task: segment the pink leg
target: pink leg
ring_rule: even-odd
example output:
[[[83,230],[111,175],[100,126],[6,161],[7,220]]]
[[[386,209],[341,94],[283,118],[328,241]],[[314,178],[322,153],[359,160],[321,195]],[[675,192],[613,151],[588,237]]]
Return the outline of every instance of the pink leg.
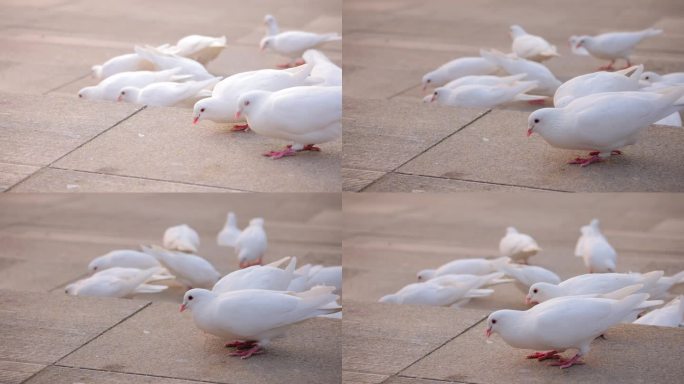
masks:
[[[254,341],[244,341],[236,340],[232,342],[230,342],[225,344],[225,347],[230,348],[244,349],[248,348],[252,348],[258,342]]]
[[[632,66],[629,60],[630,59],[626,59],[626,66],[622,69],[626,69]]]
[[[279,151],[271,151],[264,154],[263,155],[272,159],[279,159],[286,156],[292,156],[296,154],[296,151],[291,148],[291,145],[287,145],[283,150]]]
[[[552,351],[542,352],[536,352],[527,356],[527,359],[538,359],[538,361],[541,361],[549,359],[561,359],[561,357],[559,356],[557,351],[553,350]]]
[[[610,63],[604,66],[597,68],[600,70],[614,70],[613,65],[615,61],[616,60],[612,60]]]
[[[240,131],[247,131],[250,129],[248,124],[236,124],[232,127],[231,131],[235,132]]]
[[[538,99],[536,100],[532,100],[528,101],[528,104],[533,105],[545,105],[546,101],[545,99]]]
[[[309,144],[303,147],[302,151],[317,151],[317,152],[321,151],[321,149],[313,144]]]
[[[263,349],[257,344],[254,345],[254,346],[248,349],[235,351],[230,354],[232,356],[239,356],[242,358],[240,359],[245,359],[249,358],[254,355],[263,353]]]
[[[611,155],[622,155],[622,152],[619,150],[613,150],[612,152],[611,150]],[[601,152],[597,151],[593,151],[588,154],[591,156],[595,156],[599,154]]]
[[[600,162],[603,160],[597,155],[592,155],[591,157],[585,158],[578,157],[573,160],[568,162],[568,164],[578,164],[582,167],[584,167],[594,163]]]
[[[562,369],[568,368],[574,365],[580,365],[585,363],[581,361],[580,360],[581,356],[578,353],[570,359],[560,359],[556,362],[552,362],[549,366],[558,366]]]
[[[298,66],[302,65],[306,63],[304,59],[302,58],[298,58],[294,63],[293,67],[294,66]]]
[[[284,69],[291,68],[291,64],[289,62],[287,63],[277,64],[276,67],[282,69]]]

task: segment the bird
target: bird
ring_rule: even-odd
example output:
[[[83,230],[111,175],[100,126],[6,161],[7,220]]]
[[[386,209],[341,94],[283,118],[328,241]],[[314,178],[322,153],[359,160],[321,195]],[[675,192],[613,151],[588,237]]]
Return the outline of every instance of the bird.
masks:
[[[552,96],[561,84],[562,84],[547,67],[540,63],[513,56],[510,56],[496,50],[481,50],[481,56],[494,65],[501,67],[510,75],[525,74],[525,80],[530,81],[537,81],[538,85],[533,92],[548,96]]]
[[[152,293],[161,292],[169,287],[163,286],[145,284],[152,276],[163,271],[162,267],[154,267],[147,269],[124,268],[126,270],[119,268],[112,268],[98,272],[89,277],[68,285],[65,289],[65,293],[74,296],[111,297],[119,298],[128,297],[136,293]]]
[[[226,36],[215,37],[200,35],[190,35],[182,38],[174,45],[161,48],[160,50],[168,54],[177,55],[191,59],[205,65],[216,58],[226,46]]]
[[[416,305],[441,306],[460,306],[462,300],[468,300],[474,297],[479,297],[491,295],[494,291],[490,289],[474,289],[476,282],[464,283],[455,282],[449,283],[440,283],[431,281],[412,283],[405,286],[395,293],[383,296],[379,301],[385,303]]]
[[[519,82],[513,85],[502,84],[500,85],[465,85],[454,88],[439,87],[434,90],[431,101],[443,105],[470,108],[492,108],[499,105],[519,100],[536,100],[545,99],[544,96],[529,95],[524,93],[537,88],[537,81],[532,81],[528,82]]]
[[[643,65],[629,67],[629,68],[613,72],[600,71],[575,77],[562,84],[556,91],[554,95],[554,107],[561,108],[566,106],[575,99],[585,96],[598,93],[606,92],[639,91],[639,80],[643,70]]]
[[[302,151],[320,151],[320,148],[314,145],[335,140],[341,137],[342,129],[341,123],[342,111],[342,87],[338,86],[328,87],[313,87],[301,86],[284,89],[276,92],[260,91],[252,91],[242,94],[238,100],[238,110],[235,117],[245,116],[249,127],[256,133],[264,136],[294,142],[282,150],[268,152],[263,155],[273,159],[279,159],[286,156],[291,156]]]
[[[153,245],[151,246],[142,246],[143,251],[155,257],[169,272],[175,276],[177,281],[186,286],[192,288],[212,288],[221,276],[211,263],[198,255],[168,250],[157,246]]]
[[[451,81],[462,77],[476,75],[491,75],[499,70],[499,66],[481,57],[464,57],[455,59],[444,64],[432,71],[424,75],[422,79],[422,87],[424,91],[429,87],[440,87]]]
[[[285,68],[298,64],[296,59],[300,58],[305,51],[319,46],[325,43],[335,41],[339,41],[343,38],[336,33],[319,34],[310,32],[298,31],[287,31],[272,35],[266,36],[260,40],[260,47],[261,51],[268,50],[290,58],[289,63],[278,65],[278,67]]]
[[[619,149],[636,143],[639,133],[653,123],[675,112],[684,106],[684,100],[679,100],[684,94],[684,87],[674,87],[652,92],[612,92],[593,94],[579,98],[562,108],[547,108],[539,109],[531,113],[528,119],[528,137],[536,132],[549,144],[558,148],[593,151],[587,159],[578,157],[568,163],[584,166],[603,161],[613,154],[620,154]]]
[[[95,86],[90,86],[80,89],[78,93],[78,98],[93,100],[104,100],[117,101],[122,88],[128,86],[143,87],[153,83],[159,82],[185,80],[189,77],[185,75],[178,75],[182,68],[173,68],[168,70],[158,71],[147,71],[123,72],[112,75],[103,80]]]
[[[241,231],[237,226],[237,220],[236,216],[234,212],[228,212],[225,224],[221,231],[217,234],[217,244],[220,246],[224,246],[235,247],[236,243]]]
[[[234,123],[233,131],[242,131],[248,128],[245,117],[235,117],[238,110],[238,99],[244,93],[255,90],[271,91],[273,92],[292,87],[308,85],[309,77],[314,65],[303,65],[295,68],[284,70],[266,69],[235,74],[222,80],[214,86],[211,96],[197,101],[193,108],[193,125],[202,120],[208,120],[220,123]]]
[[[525,293],[528,293],[530,286],[539,282],[544,282],[558,285],[561,281],[560,277],[553,272],[549,270],[539,266],[516,264],[504,264],[500,266],[500,270],[509,276],[514,278],[516,282],[515,286]]]
[[[213,79],[215,76],[209,73],[202,64],[194,60],[180,56],[166,53],[157,48],[149,46],[144,47],[136,46],[134,51],[142,58],[153,63],[160,70],[175,68],[180,67],[181,71],[177,74],[182,75],[190,75],[192,80],[200,81],[204,80]]]
[[[217,294],[208,290],[195,288],[185,292],[180,311],[190,310],[195,324],[202,331],[222,338],[239,339],[226,344],[226,347],[233,347],[237,350],[230,354],[245,359],[262,352],[272,339],[283,335],[290,326],[316,316],[335,313],[341,310],[340,306],[330,304],[335,302],[340,297],[332,293],[333,287],[315,287],[305,292],[283,292],[266,290],[248,289]]]
[[[213,286],[212,292],[221,293],[246,289],[262,289],[280,291],[286,291],[293,277],[297,261],[297,257],[288,257],[284,260],[290,260],[285,270],[273,265],[256,265],[234,271],[223,277]],[[284,261],[280,260],[271,264],[278,265]]]
[[[342,266],[331,266],[315,265],[309,269],[306,288],[309,289],[319,285],[336,287],[333,293],[340,295],[342,291]]]
[[[248,227],[245,228],[236,239],[235,252],[236,252],[240,268],[246,268],[255,265],[261,265],[263,257],[267,249],[268,242],[265,230],[264,229],[264,218],[254,218],[250,220]]]
[[[441,87],[453,89],[465,85],[488,85],[492,86],[497,85],[513,85],[519,83],[527,74],[519,74],[517,75],[505,76],[483,75],[473,75],[461,77],[451,81]]]
[[[680,327],[684,322],[684,302],[681,295],[680,295],[661,308],[647,313],[633,322],[634,324],[647,325],[666,327]]]
[[[510,33],[512,40],[512,50],[518,57],[539,62],[544,61],[559,56],[556,47],[541,37],[527,33],[520,25],[512,25],[510,28]]]
[[[114,57],[99,65],[95,65],[91,67],[94,77],[98,79],[104,79],[121,72],[129,72],[145,70],[153,71],[156,67],[150,62],[141,58],[137,53],[129,53]]]
[[[179,225],[173,226],[166,229],[163,236],[163,247],[169,250],[175,250],[183,252],[197,252],[200,242],[199,234],[191,227],[186,224],[181,224]]]
[[[684,84],[684,72],[671,73],[662,75],[649,71],[641,74],[640,80],[646,84],[644,85],[649,85],[657,83],[672,85]]]
[[[426,281],[439,276],[450,274],[463,274],[484,275],[497,272],[500,265],[508,263],[511,258],[505,257],[494,259],[485,259],[481,258],[459,259],[449,262],[435,269],[425,269],[418,272],[417,277],[418,281]]]
[[[342,86],[342,69],[335,64],[321,51],[313,49],[309,49],[303,53],[302,57],[307,64],[312,64],[313,66],[310,74],[311,78],[324,80],[322,82],[315,84],[321,86]]]
[[[264,17],[264,24],[266,27],[266,36],[270,36],[277,35],[280,31],[276,18],[272,15],[267,13]]]
[[[659,35],[664,31],[660,29],[650,28],[639,31],[621,32],[616,32],[606,33],[594,36],[583,35],[578,37],[576,41],[576,48],[584,48],[593,56],[600,59],[610,60],[610,63],[599,68],[601,70],[612,70],[616,60],[621,59],[626,61],[626,68],[631,66],[629,57],[636,45],[646,38]]]
[[[535,240],[529,235],[523,233],[519,233],[515,227],[509,226],[511,227],[507,227],[505,236],[500,241],[499,246],[500,256],[510,257],[512,261],[528,264],[528,259],[538,253],[541,249]]]
[[[547,359],[559,359],[550,365],[558,365],[562,369],[583,363],[580,359],[589,352],[591,342],[604,333],[611,327],[618,324],[648,298],[648,294],[631,294],[623,299],[617,300],[604,298],[570,297],[552,300],[538,305],[525,311],[509,310],[500,310],[488,315],[485,335],[489,337],[494,333],[498,333],[506,343],[515,348],[543,351],[528,355],[528,359],[536,358],[540,361]],[[576,348],[577,352],[571,359],[561,358],[557,353]]]
[[[89,263],[88,268],[89,272],[97,272],[116,267],[129,268],[147,269],[161,266],[157,259],[152,256],[140,251],[132,250],[115,250],[107,253],[94,259]]]
[[[154,106],[167,107],[174,106],[189,99],[208,96],[212,93],[205,88],[209,88],[216,84],[221,79],[221,77],[199,81],[189,81],[181,83],[171,82],[160,82],[147,85],[143,88],[131,87],[123,87],[117,100],[137,104],[143,104],[149,106]]]
[[[617,253],[600,231],[598,219],[593,219],[590,225],[581,227],[581,237],[578,239],[575,251],[576,257],[582,257],[585,265],[589,270],[590,273],[595,273],[616,272]]]
[[[663,271],[653,271],[642,275],[614,273],[586,274],[575,276],[563,281],[558,284],[553,284],[542,282],[536,283],[530,286],[526,300],[527,304],[540,303],[555,298],[565,296],[590,295],[595,294],[605,294],[632,285],[639,284],[643,284],[643,288],[639,291],[648,293],[655,288],[657,282],[663,275]]]

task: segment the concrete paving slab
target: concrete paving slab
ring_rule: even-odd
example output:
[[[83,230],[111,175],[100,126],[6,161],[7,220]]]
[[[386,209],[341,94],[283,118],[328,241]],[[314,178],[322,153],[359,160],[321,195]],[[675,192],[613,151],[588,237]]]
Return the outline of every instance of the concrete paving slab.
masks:
[[[534,360],[524,359],[528,351],[511,348],[497,336],[492,336],[491,344],[485,341],[484,332],[485,325],[483,321],[478,325],[412,366],[401,373],[410,376],[443,380],[452,380],[473,383],[582,383],[586,382],[601,383],[612,383],[677,382],[684,372],[684,367],[678,363],[678,354],[684,341],[684,332],[678,329],[633,325],[621,325],[611,329],[606,334],[606,340],[597,339],[592,345],[592,349],[584,359],[586,364],[562,371],[557,367],[552,367]],[[483,356],[495,357],[496,363],[492,363],[493,358],[483,358]]]
[[[39,167],[19,164],[7,163],[0,163],[0,191],[5,191],[17,183],[21,181],[40,169]]]
[[[461,317],[455,318],[452,310],[441,308],[434,308],[385,304],[371,304],[361,303],[345,298],[342,345],[342,369],[366,373],[392,375],[402,370],[475,324],[486,316],[485,312],[473,310],[464,310]]]
[[[29,363],[19,362],[0,360],[0,382],[7,384],[18,384],[22,383],[27,379],[45,367],[45,365]]]
[[[538,135],[528,138],[524,134],[528,114],[523,112],[505,111],[493,111],[400,168],[400,172],[462,180],[470,180],[528,187],[567,191],[601,192],[620,191],[684,191],[684,170],[680,165],[684,160],[684,155],[680,155],[678,148],[684,140],[681,129],[656,126],[647,129],[635,145],[625,148],[623,156],[616,156],[608,161],[584,168],[568,164],[568,161],[578,156],[586,156],[586,152],[557,149],[549,145]],[[440,113],[449,114],[445,111],[434,111]]]
[[[455,180],[439,177],[417,176],[397,172],[393,172],[385,175],[373,182],[362,186],[363,192],[441,192],[454,192],[478,190],[485,191],[502,191],[506,190],[515,191],[520,191],[524,188],[498,184]],[[348,182],[344,178],[343,183]]]
[[[133,374],[126,374],[111,372],[94,370],[55,366],[49,366],[26,382],[26,384],[65,384],[84,383],[115,384],[124,382],[134,384],[197,384],[203,382],[188,380],[182,380],[164,377]]]
[[[345,101],[348,96],[355,97],[373,99],[386,99],[403,92],[420,82],[415,79],[420,79],[424,74],[417,70],[402,70],[356,67],[345,62],[343,69],[344,75],[343,81]],[[344,113],[345,117],[351,115],[345,111]]]
[[[343,182],[342,191],[357,192],[362,190],[375,181],[382,177],[386,173],[377,171],[364,170],[349,168],[343,168],[341,171]]]
[[[87,102],[79,103],[73,97],[55,96],[36,97],[28,94],[2,93],[0,99],[5,115],[0,124],[3,133],[0,142],[0,161],[28,165],[46,165],[51,163],[137,111],[140,108],[132,105],[115,105],[99,102]]]
[[[48,364],[53,363],[70,353],[108,329],[143,308],[147,303],[142,301],[111,299],[76,298],[61,294],[32,293],[22,291],[0,290],[0,301],[4,309],[0,321],[4,330],[0,336],[3,347],[0,351],[0,360],[8,360],[29,363]],[[70,311],[63,311],[67,306]]]
[[[347,384],[380,384],[390,377],[386,375],[371,374],[359,372],[345,371],[342,372],[342,383]]]
[[[222,345],[227,341],[209,335],[205,335],[195,327],[190,314],[179,314],[177,305],[166,303],[154,303],[148,308],[61,361],[60,365],[118,372],[143,374],[226,383],[260,382],[305,383],[327,383],[339,382],[341,378],[340,360],[340,321],[328,319],[311,319],[292,327],[285,337],[273,341],[264,354],[245,360],[229,356],[229,350]]]
[[[146,109],[140,115],[128,120],[56,163],[56,167],[107,174],[220,187],[249,191],[275,192],[335,191],[340,189],[339,162],[341,147],[340,140],[321,145],[322,152],[304,153],[275,161],[260,155],[265,152],[284,146],[286,143],[261,137],[252,132],[231,134],[226,126],[210,122],[193,127],[191,111],[179,108],[151,108]]]

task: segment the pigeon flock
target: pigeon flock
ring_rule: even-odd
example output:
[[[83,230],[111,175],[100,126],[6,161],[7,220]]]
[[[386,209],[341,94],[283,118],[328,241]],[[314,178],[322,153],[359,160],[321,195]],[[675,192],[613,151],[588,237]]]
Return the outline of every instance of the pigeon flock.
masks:
[[[342,95],[342,70],[323,53],[315,49],[325,43],[342,40],[336,33],[319,34],[294,30],[281,32],[274,16],[265,15],[266,34],[259,44],[261,51],[268,50],[288,58],[288,62],[277,67],[285,69],[261,69],[233,74],[224,78],[207,72],[205,65],[216,58],[228,46],[226,36],[216,37],[193,35],[184,37],[176,43],[157,46],[134,46],[134,52],[114,57],[102,64],[92,67],[93,76],[101,81],[97,85],[85,87],[78,92],[78,97],[83,99],[116,101],[151,106],[193,106],[192,124],[205,120],[233,125],[231,131],[244,131],[250,129],[261,136],[290,142],[284,149],[265,153],[270,159],[277,159],[304,151],[321,151],[316,145],[336,140],[341,137]]]
[[[495,293],[491,286],[512,283],[525,295],[526,304],[533,307],[525,311],[504,309],[493,312],[487,319],[486,337],[496,332],[511,347],[540,351],[526,357],[540,360],[555,359],[553,364],[565,368],[582,363],[581,358],[589,352],[591,342],[612,327],[621,323],[629,323],[668,327],[684,327],[684,306],[681,295],[658,309],[670,295],[669,290],[677,284],[684,284],[684,271],[672,276],[665,276],[661,270],[644,273],[616,273],[617,253],[600,230],[598,218],[581,227],[574,254],[582,259],[589,273],[575,276],[563,281],[553,272],[539,266],[529,265],[529,259],[541,252],[541,248],[530,235],[518,232],[514,227],[508,227],[499,245],[500,257],[493,259],[478,258],[453,260],[435,269],[425,269],[417,273],[417,282],[406,285],[395,293],[384,296],[378,301],[388,303],[449,307],[458,309],[472,300],[483,300]],[[567,360],[558,354],[570,349],[578,350],[576,354]]]
[[[542,37],[527,33],[519,24],[510,27],[512,53],[507,54],[493,49],[480,51],[480,57],[461,57],[446,63],[422,77],[423,90],[433,86],[432,92],[423,98],[423,102],[449,106],[490,109],[500,105],[520,101],[542,105],[552,101],[554,107],[538,109],[529,115],[526,135],[538,134],[551,146],[564,149],[589,151],[589,157],[578,157],[568,162],[584,167],[622,153],[621,148],[636,143],[639,134],[652,124],[682,127],[680,111],[684,110],[684,73],[659,74],[645,71],[643,65],[632,66],[630,59],[633,48],[644,39],[660,35],[663,30],[651,28],[640,31],[607,33],[594,36],[570,36],[569,41],[573,54],[611,61],[596,72],[575,77],[563,83],[541,62],[559,57],[556,47]],[[624,60],[626,68],[613,72],[616,60]]]
[[[194,229],[185,224],[170,227],[164,232],[162,245],[141,245],[141,251],[130,249],[114,250],[92,260],[88,266],[90,276],[66,286],[65,291],[68,295],[125,298],[144,293],[159,293],[168,289],[172,281],[186,288],[180,311],[191,310],[195,325],[201,330],[212,335],[232,340],[225,346],[236,349],[230,354],[244,359],[263,352],[263,348],[274,338],[282,335],[292,325],[316,316],[341,318],[340,298],[342,287],[342,266],[305,265],[297,267],[297,257],[286,257],[262,266],[268,242],[262,218],[255,218],[242,230],[238,228],[236,214],[229,212],[224,226],[217,236],[217,245],[234,248],[240,268],[223,276],[207,259],[196,254],[200,246],[200,237]]]

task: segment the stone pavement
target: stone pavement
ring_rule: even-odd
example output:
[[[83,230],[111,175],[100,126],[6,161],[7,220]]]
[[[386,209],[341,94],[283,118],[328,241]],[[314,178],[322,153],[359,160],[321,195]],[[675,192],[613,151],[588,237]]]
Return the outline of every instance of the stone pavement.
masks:
[[[593,71],[602,63],[593,58],[571,55],[566,39],[573,34],[594,34],[615,30],[634,30],[653,26],[666,30],[662,36],[646,40],[636,48],[633,60],[656,72],[684,71],[684,3],[673,0],[656,0],[627,7],[620,0],[556,2],[533,0],[509,2],[490,0],[469,2],[402,0],[378,2],[344,1],[344,71],[345,75],[344,124],[345,129],[342,168],[344,190],[388,192],[533,189],[540,190],[600,192],[625,191],[684,191],[684,158],[679,149],[684,143],[681,128],[651,127],[636,145],[626,148],[624,156],[584,169],[564,164],[583,152],[554,149],[536,135],[529,139],[525,137],[527,117],[532,108],[518,103],[494,110],[475,110],[422,104],[421,78],[426,73],[454,58],[479,55],[480,47],[510,51],[509,25],[519,23],[530,33],[541,35],[557,46],[562,56],[545,62],[561,81]]]
[[[4,1],[0,8],[0,106],[0,189],[21,192],[155,191],[160,192],[283,191],[339,191],[341,183],[340,172],[341,140],[323,145],[321,153],[307,153],[273,162],[260,154],[281,147],[285,143],[249,133],[230,133],[226,125],[205,121],[193,127],[191,112],[188,108],[143,108],[129,104],[78,100],[76,93],[82,87],[96,84],[90,76],[90,67],[114,56],[132,51],[134,44],[154,44],[171,43],[188,34],[227,35],[228,47],[207,69],[214,74],[224,76],[243,71],[273,67],[284,60],[275,54],[259,52],[258,43],[264,32],[263,16],[268,13],[275,15],[283,29],[302,29],[320,32],[342,32],[341,1],[296,0],[285,2],[273,0],[245,3],[240,1],[204,2],[165,1],[161,3],[124,0],[113,2],[24,0]],[[341,43],[331,43],[322,50],[341,65]]]
[[[173,282],[165,293],[137,295],[132,299],[70,297],[63,293],[65,285],[87,275],[87,264],[93,258],[114,249],[136,248],[138,244],[160,243],[165,227],[186,222],[199,232],[201,240],[199,254],[208,259],[223,275],[236,269],[237,261],[231,249],[216,246],[215,235],[222,228],[227,210],[235,210],[241,227],[253,216],[264,216],[269,240],[267,262],[294,255],[303,263],[341,264],[341,218],[339,194],[203,194],[201,200],[190,194],[9,194],[0,200],[0,307],[0,383],[115,383],[119,382],[148,383],[270,383],[277,382],[310,383],[339,382],[341,374],[340,320],[314,319],[294,326],[284,338],[274,340],[266,354],[247,360],[230,357],[221,340],[196,330],[190,315],[177,313],[184,289]]]
[[[379,298],[415,281],[418,270],[435,267],[457,258],[498,256],[498,241],[510,224],[533,236],[544,250],[530,261],[554,271],[563,279],[587,272],[582,261],[573,254],[580,227],[595,217],[599,218],[605,235],[618,252],[619,272],[662,270],[669,276],[684,269],[684,198],[678,194],[625,193],[617,194],[478,193],[464,192],[457,194],[345,194],[343,198],[345,225],[343,248],[345,316],[343,322],[343,377],[345,383],[430,383],[443,382],[476,383],[515,383],[582,382],[609,383],[677,382],[684,373],[684,368],[678,361],[684,341],[684,330],[626,325],[609,330],[606,339],[594,343],[584,365],[563,372],[522,358],[525,352],[508,347],[497,335],[487,344],[483,335],[483,319],[496,308],[525,309],[524,293],[510,284],[495,286],[493,296],[472,301],[462,310],[376,303]],[[684,294],[684,285],[671,290],[676,294]]]

